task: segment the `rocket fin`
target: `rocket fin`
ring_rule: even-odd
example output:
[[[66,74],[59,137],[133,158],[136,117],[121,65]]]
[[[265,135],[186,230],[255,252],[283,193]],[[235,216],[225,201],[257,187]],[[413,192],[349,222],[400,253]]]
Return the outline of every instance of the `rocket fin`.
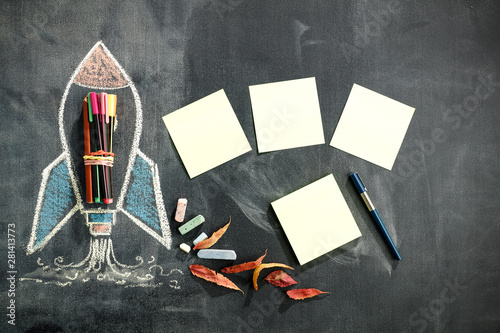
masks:
[[[128,216],[141,228],[156,239],[170,250],[171,244],[171,234],[167,216],[164,206],[160,185],[157,165],[139,150],[130,175],[131,178],[127,192],[121,205],[118,203],[118,209],[122,211]]]
[[[41,184],[29,243],[27,247],[27,253],[30,254],[44,247],[49,240],[54,236],[79,208],[78,199],[75,194],[69,168],[66,154],[63,153],[43,171]]]

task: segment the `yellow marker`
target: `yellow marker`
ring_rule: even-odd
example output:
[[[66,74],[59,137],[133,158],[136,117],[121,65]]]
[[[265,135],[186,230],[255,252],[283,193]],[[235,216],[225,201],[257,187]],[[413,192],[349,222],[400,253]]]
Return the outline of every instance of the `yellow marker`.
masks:
[[[117,96],[113,94],[109,94],[107,95],[108,99],[108,105],[109,115],[111,123],[110,128],[110,152],[112,152],[112,141],[114,129],[114,125],[116,114],[116,110]]]

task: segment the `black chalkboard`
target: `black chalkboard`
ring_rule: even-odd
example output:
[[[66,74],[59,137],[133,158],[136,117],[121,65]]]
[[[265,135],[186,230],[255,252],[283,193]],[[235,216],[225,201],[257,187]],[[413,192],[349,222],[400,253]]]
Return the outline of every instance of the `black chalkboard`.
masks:
[[[169,0],[133,1],[85,1],[51,0],[43,2],[5,1],[0,11],[1,41],[1,225],[1,332],[446,332],[500,332],[500,216],[498,211],[500,168],[500,43],[500,4],[496,1],[358,1]],[[326,142],[330,141],[354,82],[416,108],[393,169],[389,171],[325,144],[261,154],[257,153],[248,85],[315,76]],[[159,190],[171,237],[153,237],[154,223],[144,228],[121,209],[116,195],[113,231],[110,237],[91,237],[83,210],[99,206],[76,207],[78,195],[56,196],[77,186],[82,191],[83,165],[82,101],[87,91],[117,93],[119,102],[114,181],[116,188],[147,182],[151,187],[142,190],[157,201]],[[301,267],[269,203],[333,172],[363,236]],[[189,178],[161,117],[220,89],[225,91],[253,150],[193,179]],[[237,251],[237,263],[253,260],[267,251],[265,262],[281,262],[296,268],[291,274],[302,286],[332,292],[306,301],[292,301],[278,288],[263,282],[258,291],[253,290],[250,271],[230,277],[245,293],[224,289],[192,276],[187,266],[197,263],[218,271],[229,263],[203,261],[178,249],[179,243],[191,241],[201,230],[209,234],[224,224],[231,216],[232,224],[217,246]],[[400,262],[394,261],[348,176],[353,171],[360,172],[403,258]],[[96,61],[86,72],[97,81],[103,68],[117,75],[104,89],[87,88],[73,81],[92,82],[73,75],[94,47],[111,54],[127,77],[109,63]],[[57,233],[39,248],[31,238],[36,212],[68,217]],[[189,198],[187,218],[202,214],[208,221],[188,236],[180,236],[173,218],[178,197]],[[60,175],[61,182],[46,180],[55,193],[46,196],[49,211],[38,205],[46,167]],[[133,129],[137,124],[137,96],[142,110],[140,141],[135,142]],[[135,167],[150,171],[127,175],[131,152],[135,153]],[[117,270],[113,278],[94,270],[100,264],[109,271]],[[135,214],[150,214],[149,206],[137,205]],[[61,141],[61,107],[64,115],[62,130],[68,147]]]

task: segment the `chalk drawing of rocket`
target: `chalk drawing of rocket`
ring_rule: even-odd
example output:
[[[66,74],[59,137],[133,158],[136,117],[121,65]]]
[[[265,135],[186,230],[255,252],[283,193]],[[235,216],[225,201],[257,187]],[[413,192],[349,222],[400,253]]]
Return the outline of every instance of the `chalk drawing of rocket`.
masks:
[[[157,165],[141,151],[139,147],[142,130],[142,109],[140,97],[134,84],[121,66],[100,40],[92,48],[74,71],[64,91],[58,112],[59,133],[62,146],[62,154],[43,170],[41,183],[27,253],[31,254],[42,249],[75,214],[83,214],[90,233],[90,248],[88,257],[78,264],[74,264],[70,267],[85,267],[94,270],[100,269],[102,265],[115,266],[126,266],[116,262],[110,236],[118,212],[122,212],[140,228],[168,249],[171,247],[171,237],[169,224],[163,201],[160,185]],[[134,99],[136,112],[133,139],[124,178],[116,204],[111,208],[105,207],[93,208],[82,201],[82,182],[76,175],[63,120],[66,100],[72,85],[93,89],[108,90],[130,88]],[[68,110],[68,112],[81,112],[81,110]],[[126,156],[121,160],[126,161]]]

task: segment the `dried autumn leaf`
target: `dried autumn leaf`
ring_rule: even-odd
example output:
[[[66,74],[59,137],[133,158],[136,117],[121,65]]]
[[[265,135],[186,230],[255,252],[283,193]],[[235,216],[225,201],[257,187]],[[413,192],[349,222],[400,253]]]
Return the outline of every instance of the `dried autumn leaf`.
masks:
[[[330,292],[324,292],[314,288],[307,288],[303,289],[295,289],[289,290],[286,292],[289,297],[296,300],[300,300],[308,298],[314,297],[321,294],[330,294]]]
[[[229,226],[231,222],[231,216],[229,220],[229,221],[226,225],[215,232],[207,239],[204,240],[197,243],[193,249],[194,250],[210,248],[213,245],[219,240],[226,231]]]
[[[255,269],[253,275],[253,282],[255,290],[258,290],[257,280],[261,270],[266,268],[277,267],[282,267],[290,269],[294,270],[293,269],[293,268],[284,264],[278,263],[267,263],[265,264],[261,264],[257,267]]]
[[[240,264],[234,265],[235,266],[224,267],[222,270],[223,273],[229,273],[227,274],[233,273],[237,273],[248,270],[254,269],[259,266],[262,262],[262,261],[267,254],[267,250],[266,248],[265,254],[257,259],[257,260]]]
[[[264,279],[270,283],[278,287],[287,287],[294,284],[299,283],[292,278],[292,277],[282,270],[275,270],[266,276]]]
[[[245,293],[231,281],[227,278],[221,274],[217,273],[209,268],[199,265],[194,264],[189,266],[192,274],[198,277],[224,287],[240,291],[243,293]]]

